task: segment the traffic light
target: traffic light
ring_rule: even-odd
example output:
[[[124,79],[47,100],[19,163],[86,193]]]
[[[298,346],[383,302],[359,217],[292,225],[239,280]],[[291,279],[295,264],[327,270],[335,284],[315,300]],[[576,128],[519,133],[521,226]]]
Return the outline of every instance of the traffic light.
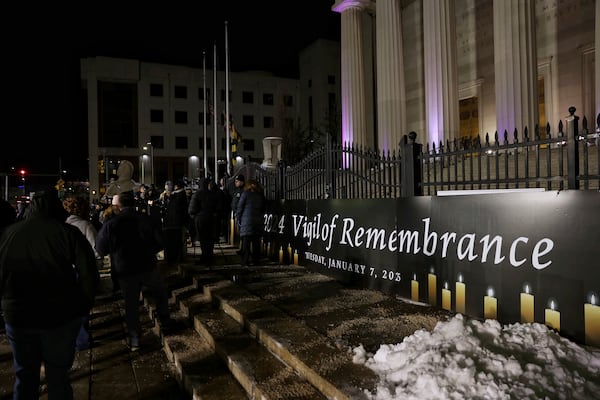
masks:
[[[24,177],[26,175],[26,171],[23,169],[22,168],[19,172],[22,177]]]

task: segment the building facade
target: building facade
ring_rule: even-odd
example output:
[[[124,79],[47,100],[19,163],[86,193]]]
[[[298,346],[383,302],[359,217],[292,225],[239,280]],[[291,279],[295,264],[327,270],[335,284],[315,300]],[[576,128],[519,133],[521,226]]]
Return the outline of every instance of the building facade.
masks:
[[[303,73],[301,80],[278,77],[266,72],[230,72],[227,83],[224,71],[143,62],[138,60],[98,57],[81,59],[81,78],[87,104],[87,116],[90,192],[91,199],[97,199],[103,195],[107,183],[116,172],[120,160],[129,160],[135,165],[134,180],[146,184],[155,183],[160,189],[165,181],[185,177],[192,179],[207,176],[221,176],[232,171],[226,167],[246,160],[261,161],[263,156],[263,137],[288,137],[300,129],[308,129],[323,130],[328,128],[322,126],[328,112],[339,109],[339,60],[334,54],[325,65],[322,61],[320,67]],[[302,93],[302,82],[329,82],[329,89],[315,91],[309,83],[305,85],[307,93]],[[339,43],[314,44],[314,52],[322,52],[329,48],[339,49]],[[308,50],[303,53],[309,58],[319,59]],[[227,110],[230,118],[226,120]]]
[[[438,145],[448,140],[472,137],[508,133],[511,142],[515,128],[521,137],[526,126],[531,133],[537,124],[543,136],[547,122],[554,128],[567,115],[569,106],[576,106],[577,115],[585,116],[593,123],[600,110],[599,65],[596,61],[595,44],[600,42],[595,26],[599,17],[599,5],[593,0],[336,0],[332,10],[341,14],[341,56],[342,140],[385,151],[396,149],[402,135],[415,130],[418,142]]]

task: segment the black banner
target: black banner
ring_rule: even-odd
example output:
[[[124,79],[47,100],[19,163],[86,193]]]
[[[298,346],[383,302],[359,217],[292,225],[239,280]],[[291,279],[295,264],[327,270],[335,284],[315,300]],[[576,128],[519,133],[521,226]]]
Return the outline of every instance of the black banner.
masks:
[[[479,318],[491,317],[503,322],[542,322],[559,329],[563,335],[579,341],[598,345],[600,332],[597,309],[600,290],[600,193],[585,191],[564,191],[560,192],[508,193],[391,199],[290,201],[271,205],[271,221],[277,220],[277,229],[272,221],[267,234],[277,250],[284,250],[284,264],[290,261],[285,250],[289,247],[298,252],[299,263],[318,272],[332,276],[345,283],[392,293]],[[584,314],[592,308],[595,318]]]

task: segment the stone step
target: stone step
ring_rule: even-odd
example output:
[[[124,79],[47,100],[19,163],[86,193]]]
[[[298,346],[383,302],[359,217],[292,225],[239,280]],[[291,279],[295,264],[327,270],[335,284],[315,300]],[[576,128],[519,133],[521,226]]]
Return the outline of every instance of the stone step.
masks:
[[[295,400],[323,399],[327,398],[294,370],[257,342],[254,337],[245,332],[244,327],[221,310],[214,307],[214,304],[207,303],[207,307],[194,314],[194,326],[196,330],[210,345],[214,350],[227,364],[230,371],[251,399],[284,399]]]
[[[233,282],[226,280],[218,273],[206,272],[195,277],[191,285],[170,288],[172,308],[178,311],[171,314],[176,320],[178,326],[174,334],[163,336],[164,350],[175,369],[177,378],[186,391],[193,394],[194,399],[210,399],[214,398],[235,400],[243,392],[243,398],[305,400],[325,398],[322,394],[262,346],[256,342],[254,338],[243,331],[243,326],[219,309],[211,294],[216,290],[233,286]],[[154,300],[147,295],[144,300],[150,316],[155,314]],[[196,332],[181,326],[193,318]],[[185,280],[170,279],[170,284],[187,284]],[[218,389],[218,385],[227,386],[227,392]],[[159,327],[156,323],[154,330],[159,331]],[[204,318],[203,324],[197,322]]]

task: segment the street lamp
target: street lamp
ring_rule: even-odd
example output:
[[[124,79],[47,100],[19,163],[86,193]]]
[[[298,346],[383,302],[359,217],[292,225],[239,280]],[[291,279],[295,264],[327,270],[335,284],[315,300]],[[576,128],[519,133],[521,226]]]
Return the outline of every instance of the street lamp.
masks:
[[[144,151],[148,149],[148,145],[150,147],[151,167],[151,184],[154,184],[154,149],[153,145],[151,141],[149,141],[145,144],[147,145],[143,147]]]

